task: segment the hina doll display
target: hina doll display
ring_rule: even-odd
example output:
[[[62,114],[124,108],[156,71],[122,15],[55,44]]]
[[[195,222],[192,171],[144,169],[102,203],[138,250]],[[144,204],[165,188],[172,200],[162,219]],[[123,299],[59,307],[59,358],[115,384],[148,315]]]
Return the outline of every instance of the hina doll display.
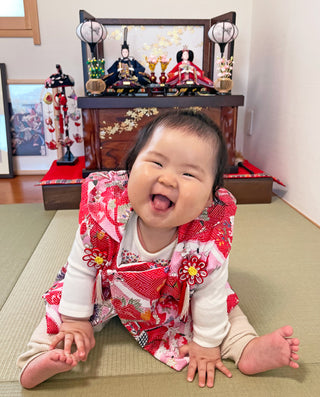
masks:
[[[122,87],[129,87],[138,88],[147,85],[151,83],[149,76],[145,72],[145,68],[136,60],[132,57],[129,56],[129,46],[127,43],[127,33],[128,29],[125,26],[124,33],[124,41],[121,47],[121,58],[114,62],[112,66],[107,70],[108,74],[103,78],[107,86]]]
[[[194,54],[192,50],[189,50],[185,47],[177,53],[177,63],[175,67],[168,73],[168,78],[166,82],[171,87],[183,85],[197,85],[210,88],[213,88],[213,82],[208,78],[204,76],[204,72],[196,65],[192,62],[194,57]]]

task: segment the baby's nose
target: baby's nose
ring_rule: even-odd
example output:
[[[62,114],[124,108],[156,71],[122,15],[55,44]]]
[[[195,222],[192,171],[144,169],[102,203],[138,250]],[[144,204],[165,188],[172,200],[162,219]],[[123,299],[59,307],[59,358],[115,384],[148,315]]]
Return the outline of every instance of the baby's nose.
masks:
[[[172,174],[174,173],[167,172],[165,173],[163,173],[158,179],[159,183],[160,183],[168,187],[176,188],[177,186],[177,182],[176,177]]]

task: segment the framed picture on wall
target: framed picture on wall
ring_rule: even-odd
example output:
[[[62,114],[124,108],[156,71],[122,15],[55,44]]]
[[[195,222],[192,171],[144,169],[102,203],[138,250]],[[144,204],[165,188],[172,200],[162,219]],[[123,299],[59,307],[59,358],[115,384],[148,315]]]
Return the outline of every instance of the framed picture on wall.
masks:
[[[11,144],[9,112],[8,90],[7,83],[7,77],[5,64],[0,63],[0,122],[0,178],[6,178],[13,177],[12,152],[11,148]]]
[[[11,104],[11,126],[12,152],[13,156],[46,156],[46,151],[43,112],[41,97],[41,93],[43,89],[44,85],[35,83],[27,84],[22,82],[18,84],[9,84],[9,89]]]

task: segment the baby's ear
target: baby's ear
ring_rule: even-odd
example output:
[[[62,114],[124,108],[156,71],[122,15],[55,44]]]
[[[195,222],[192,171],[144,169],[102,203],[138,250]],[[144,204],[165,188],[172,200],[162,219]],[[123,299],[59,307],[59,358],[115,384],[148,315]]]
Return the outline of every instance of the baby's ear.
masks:
[[[213,195],[212,191],[211,191],[208,199],[206,205],[206,207],[208,207],[212,204],[213,200]]]

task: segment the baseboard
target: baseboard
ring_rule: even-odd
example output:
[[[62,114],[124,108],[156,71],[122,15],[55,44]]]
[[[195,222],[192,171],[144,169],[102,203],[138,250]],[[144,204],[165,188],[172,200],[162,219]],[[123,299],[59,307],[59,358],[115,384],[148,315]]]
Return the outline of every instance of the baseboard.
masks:
[[[49,171],[47,170],[14,170],[14,175],[18,176],[37,175],[44,175]]]

